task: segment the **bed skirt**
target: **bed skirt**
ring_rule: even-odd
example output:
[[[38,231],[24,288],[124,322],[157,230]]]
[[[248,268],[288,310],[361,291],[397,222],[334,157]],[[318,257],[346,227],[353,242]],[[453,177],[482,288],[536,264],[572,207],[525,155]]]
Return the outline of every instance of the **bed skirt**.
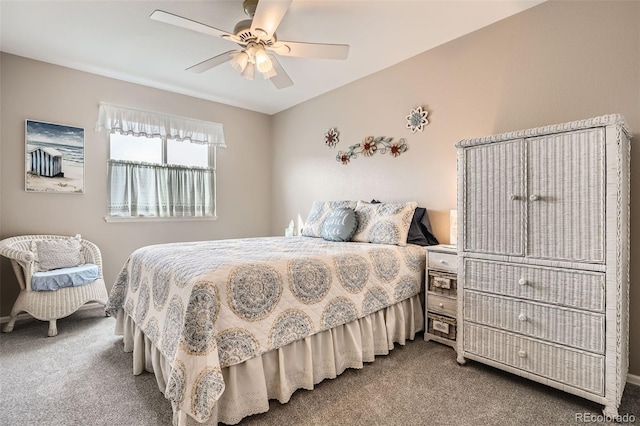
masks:
[[[218,423],[236,424],[247,416],[268,411],[270,399],[276,399],[281,403],[286,403],[297,389],[311,389],[325,379],[337,377],[348,368],[362,368],[364,362],[373,362],[376,355],[386,355],[394,347],[394,343],[405,344],[407,339],[413,340],[415,334],[424,329],[424,319],[421,301],[423,296],[419,294],[352,322],[316,334],[232,366],[221,369],[226,387],[206,425],[214,425]],[[117,315],[116,334],[122,334],[125,352],[133,352],[133,374],[138,375],[146,371],[154,373],[160,390],[164,392],[171,369],[170,363],[136,325],[121,309]],[[179,426],[201,425],[196,420],[174,406],[173,424]]]

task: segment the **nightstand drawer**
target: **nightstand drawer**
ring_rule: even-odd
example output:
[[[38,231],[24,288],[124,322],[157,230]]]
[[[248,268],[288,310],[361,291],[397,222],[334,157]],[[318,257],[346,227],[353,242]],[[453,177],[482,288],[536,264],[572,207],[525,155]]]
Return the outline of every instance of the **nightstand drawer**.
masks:
[[[427,311],[432,312],[436,312],[441,314],[450,316],[455,317],[457,316],[457,300],[453,298],[431,294],[427,294]]]
[[[457,294],[457,275],[452,273],[436,271],[437,270],[428,270],[428,291],[433,292],[444,295],[455,297]]]
[[[428,257],[428,266],[430,270],[431,268],[455,273],[457,270],[457,255],[453,254],[443,253],[431,251]]]
[[[431,313],[427,313],[427,333],[450,340],[455,341],[457,333],[456,326],[456,319]]]

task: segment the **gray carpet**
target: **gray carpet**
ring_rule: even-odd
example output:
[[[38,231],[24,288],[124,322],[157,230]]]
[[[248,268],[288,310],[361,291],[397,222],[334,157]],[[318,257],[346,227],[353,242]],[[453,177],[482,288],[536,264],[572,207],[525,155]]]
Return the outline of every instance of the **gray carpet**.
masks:
[[[466,366],[458,366],[451,348],[432,342],[424,342],[421,336],[405,346],[396,346],[389,356],[381,357],[361,370],[348,370],[338,378],[320,383],[314,391],[299,390],[285,406],[273,400],[269,412],[244,419],[242,425],[524,425],[576,424],[576,413],[601,414],[599,405],[469,360]],[[58,322],[59,336],[47,339],[47,323],[33,320],[18,321],[13,333],[0,335],[0,425],[14,426],[29,425],[129,425],[171,425],[171,408],[159,390],[152,374],[132,376],[132,355],[123,352],[121,337],[113,335],[114,319],[104,317],[99,308],[76,313]],[[640,423],[640,387],[628,385],[620,409],[621,414],[633,414]]]

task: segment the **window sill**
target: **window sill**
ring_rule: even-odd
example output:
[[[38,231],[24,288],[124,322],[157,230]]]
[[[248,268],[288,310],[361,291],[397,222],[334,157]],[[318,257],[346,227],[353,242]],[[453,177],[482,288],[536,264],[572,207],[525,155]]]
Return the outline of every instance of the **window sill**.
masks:
[[[105,222],[111,223],[126,222],[151,222],[190,221],[208,221],[217,220],[217,216],[193,217],[126,217],[108,216],[104,217]]]

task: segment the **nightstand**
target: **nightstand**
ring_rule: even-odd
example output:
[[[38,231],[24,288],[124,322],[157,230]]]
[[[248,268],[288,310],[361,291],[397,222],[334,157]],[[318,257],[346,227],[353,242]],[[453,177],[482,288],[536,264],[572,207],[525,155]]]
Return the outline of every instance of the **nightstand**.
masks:
[[[426,341],[433,340],[456,348],[457,322],[457,254],[456,247],[451,245],[427,246],[426,261],[425,322],[426,327],[425,336]]]

